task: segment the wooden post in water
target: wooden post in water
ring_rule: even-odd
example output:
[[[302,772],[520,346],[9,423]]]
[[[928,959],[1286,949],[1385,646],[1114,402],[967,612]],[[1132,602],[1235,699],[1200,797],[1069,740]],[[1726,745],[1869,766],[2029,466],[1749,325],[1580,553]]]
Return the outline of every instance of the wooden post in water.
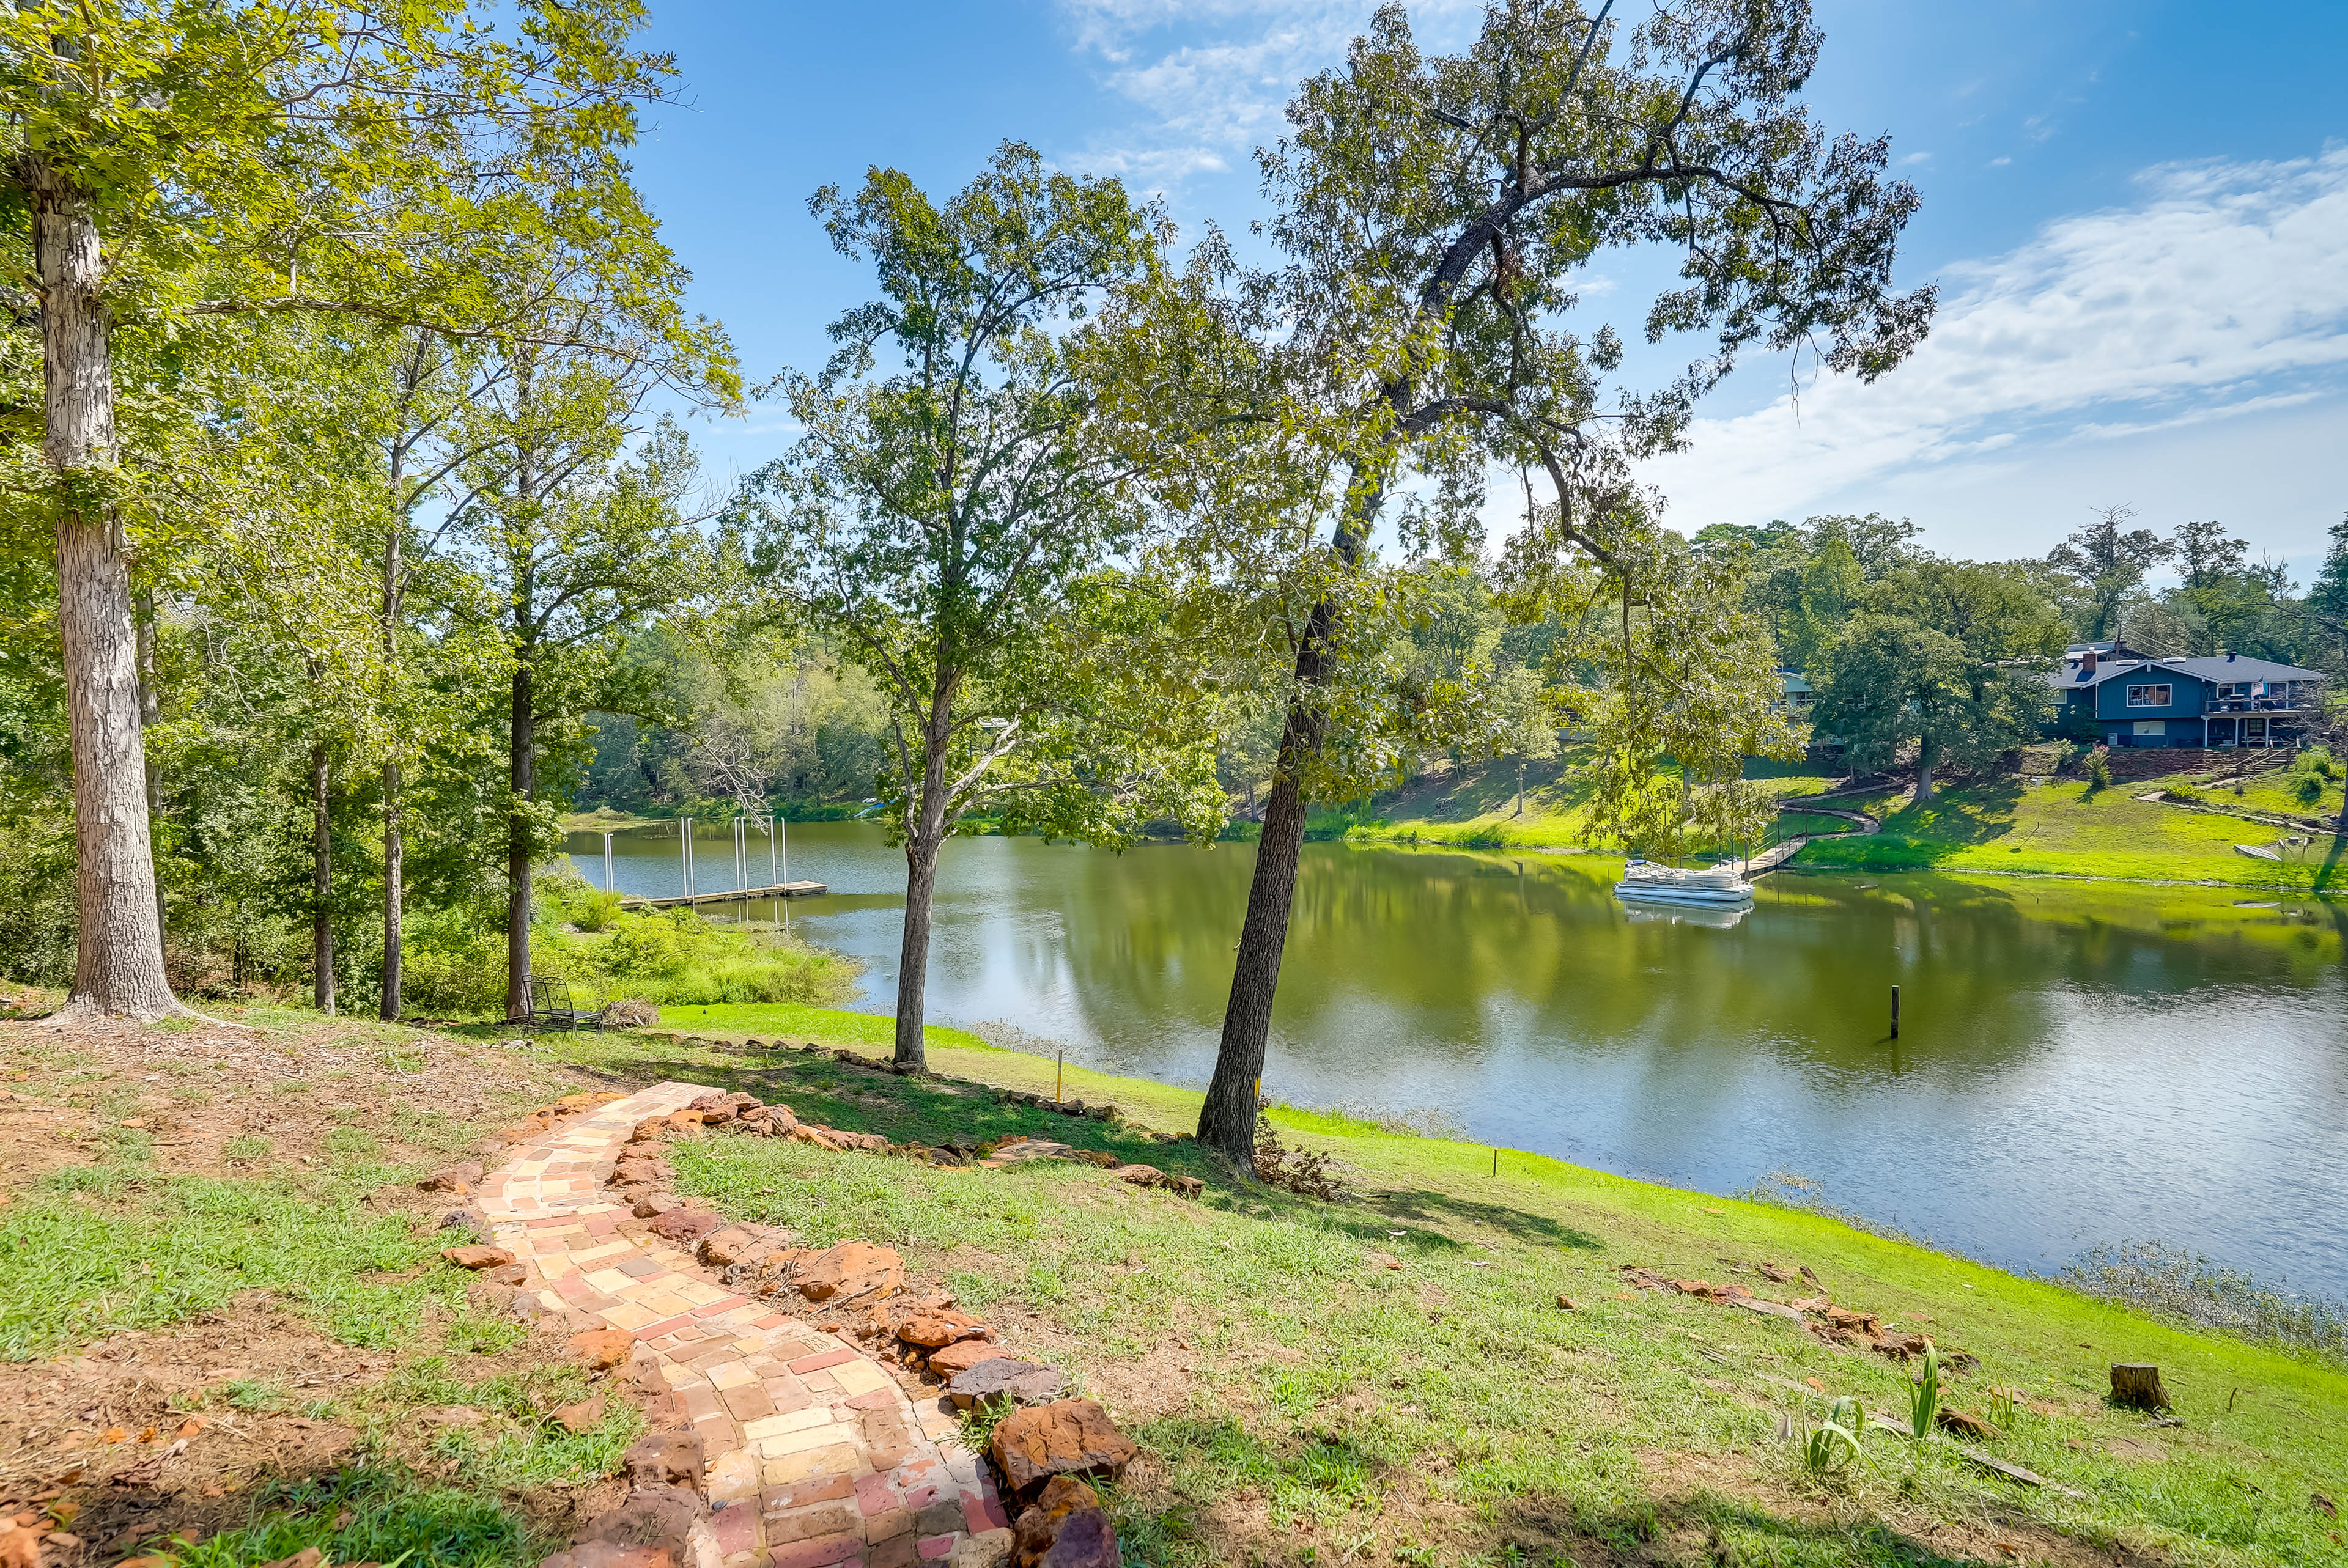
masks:
[[[1891,987],[1890,1011],[1890,1037],[1895,1040],[1899,1038],[1900,1027],[1900,988],[1896,984]]]

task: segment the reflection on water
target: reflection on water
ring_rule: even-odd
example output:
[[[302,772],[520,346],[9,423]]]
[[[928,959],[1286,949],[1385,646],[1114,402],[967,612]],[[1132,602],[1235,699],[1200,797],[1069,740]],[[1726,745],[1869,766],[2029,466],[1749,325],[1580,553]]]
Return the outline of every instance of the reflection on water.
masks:
[[[1783,1169],[1824,1181],[1832,1201],[1983,1257],[2047,1267],[2093,1241],[2153,1235],[2300,1286],[2348,1294],[2336,1217],[2348,1195],[2348,1047],[2342,964],[2348,906],[2239,901],[2224,891],[2002,879],[1766,877],[1754,911],[1629,910],[1611,896],[1612,861],[1312,845],[1305,853],[1278,1004],[1266,1091],[1295,1103],[1438,1111],[1480,1139],[1714,1192],[1732,1192]],[[1099,1067],[1199,1087],[1210,1075],[1251,862],[1249,846],[1148,846],[1119,856],[1025,839],[975,838],[949,845],[941,876],[928,1007],[933,1022],[1010,1021]],[[867,962],[865,1009],[891,1009],[904,862],[869,825],[794,825],[790,874],[828,882],[835,896],[792,907],[795,929]],[[616,843],[619,885],[633,892],[675,891],[677,840],[646,835]],[[730,885],[731,843],[696,866],[704,892]],[[583,873],[601,882],[602,840],[579,835],[571,845]],[[1889,1039],[1890,990],[1903,994],[1902,1038]]]

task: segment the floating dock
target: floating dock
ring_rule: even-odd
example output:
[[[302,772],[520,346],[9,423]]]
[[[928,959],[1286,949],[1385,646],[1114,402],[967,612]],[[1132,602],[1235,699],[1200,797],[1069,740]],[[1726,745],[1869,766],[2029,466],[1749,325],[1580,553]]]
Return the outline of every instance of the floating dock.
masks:
[[[722,892],[649,897],[623,897],[620,905],[623,909],[655,908],[683,906],[714,905],[778,898],[792,899],[822,897],[828,895],[828,885],[813,881],[793,881],[761,887]]]

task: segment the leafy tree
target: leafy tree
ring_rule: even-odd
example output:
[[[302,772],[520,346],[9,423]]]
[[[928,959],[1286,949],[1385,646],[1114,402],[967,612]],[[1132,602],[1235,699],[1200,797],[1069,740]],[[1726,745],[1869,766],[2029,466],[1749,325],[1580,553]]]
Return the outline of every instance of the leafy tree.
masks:
[[[0,85],[11,108],[10,146],[0,164],[0,207],[30,243],[46,365],[40,449],[11,451],[25,495],[54,528],[61,636],[73,741],[80,940],[67,1017],[103,1011],[150,1018],[178,1009],[164,970],[144,785],[133,565],[152,571],[199,520],[173,513],[127,435],[195,426],[200,411],[139,417],[145,395],[165,403],[232,322],[314,313],[430,323],[478,333],[504,321],[511,303],[477,286],[490,260],[553,231],[648,234],[604,195],[625,178],[616,154],[634,131],[631,102],[662,92],[666,63],[627,47],[640,15],[630,0],[526,1],[489,20],[447,0],[389,8],[311,5],[290,0],[99,0],[85,6],[24,4],[0,12]],[[686,338],[661,260],[636,245],[629,262],[609,269],[633,298],[671,298],[660,330]],[[144,375],[129,422],[118,426],[118,369]]]
[[[2051,551],[2046,560],[2064,579],[2070,592],[2073,628],[2084,641],[2095,642],[2116,640],[2121,625],[2120,611],[2129,594],[2142,583],[2152,568],[2172,558],[2174,547],[2150,529],[2127,529],[2124,525],[2137,514],[2129,507],[2115,505],[2098,509],[2096,522],[2082,526]]]
[[[1836,651],[1813,709],[1816,727],[1842,736],[1853,770],[1877,769],[1894,763],[1907,743],[1918,746],[1917,801],[1931,799],[1935,767],[1952,750],[1969,745],[1974,733],[1975,708],[1969,675],[1972,665],[1962,643],[1946,633],[1905,619],[1871,613],[1859,616]]]
[[[806,434],[789,456],[753,476],[739,521],[774,588],[871,675],[887,702],[891,746],[879,788],[907,859],[907,889],[895,1030],[895,1061],[921,1066],[932,907],[941,848],[972,812],[990,808],[1056,835],[1118,844],[1148,815],[1169,816],[1210,837],[1222,816],[1208,726],[1186,723],[1179,710],[1195,697],[1179,661],[1146,651],[1163,630],[1138,586],[1106,569],[1138,536],[1133,455],[1093,431],[1094,400],[1080,372],[1085,317],[1105,291],[1148,277],[1159,263],[1156,220],[1115,181],[1048,173],[1032,149],[1006,142],[977,179],[941,206],[897,170],[874,169],[853,198],[828,186],[809,204],[842,255],[875,265],[882,297],[845,314],[830,329],[840,348],[820,375],[788,377],[783,389]],[[884,350],[895,365],[873,374]]]
[[[1957,562],[1925,557],[1898,567],[1867,596],[1867,613],[1852,621],[1849,645],[1832,656],[1813,717],[1818,729],[1843,735],[1856,767],[1879,767],[1892,762],[1904,743],[1918,745],[1918,800],[1931,798],[1935,770],[1947,761],[1979,769],[2038,733],[2052,699],[2043,674],[2059,661],[2068,629],[2024,565]]]
[[[1519,581],[1568,582],[1570,561],[1603,567],[1611,551],[1598,520],[1623,511],[1629,461],[1679,441],[1695,402],[1749,345],[1816,345],[1828,365],[1873,377],[1894,365],[1923,335],[1931,294],[1894,295],[1889,279],[1897,237],[1917,201],[1910,188],[1883,179],[1888,144],[1825,137],[1795,101],[1821,45],[1799,0],[1695,0],[1627,29],[1568,0],[1500,0],[1465,54],[1423,56],[1401,5],[1382,6],[1342,67],[1305,82],[1289,107],[1290,136],[1259,158],[1278,210],[1265,230],[1286,261],[1256,292],[1272,323],[1286,415],[1263,420],[1271,441],[1305,440],[1337,469],[1320,588],[1298,619],[1291,693],[1218,1059],[1199,1135],[1241,1169],[1251,1158],[1254,1107],[1311,788],[1343,783],[1321,749],[1372,733],[1347,722],[1348,652],[1376,646],[1345,623],[1376,598],[1370,538],[1396,512],[1405,541],[1469,533],[1489,466],[1542,475],[1551,489],[1513,549]],[[1671,246],[1686,282],[1652,302],[1647,332],[1712,331],[1713,346],[1668,388],[1607,405],[1602,391],[1622,352],[1612,330],[1566,331],[1574,275],[1604,251],[1652,242]],[[1547,604],[1533,587],[1519,593],[1529,609]],[[1613,572],[1617,585],[1645,580],[1644,571]],[[1624,702],[1606,712],[1666,712]]]
[[[2329,549],[2306,597],[2306,608],[2325,621],[2333,637],[2348,637],[2348,518],[2331,526]]]
[[[509,372],[470,415],[465,444],[482,454],[469,466],[471,503],[456,523],[465,557],[496,603],[509,685],[501,706],[507,746],[507,1016],[522,1016],[530,1007],[531,902],[535,866],[556,845],[555,802],[541,772],[550,743],[585,752],[581,723],[589,711],[626,706],[629,669],[623,658],[628,636],[650,617],[692,601],[712,584],[710,551],[687,505],[699,473],[683,430],[663,418],[633,454],[623,450],[632,415],[651,382],[613,374],[593,354],[555,353],[527,343],[506,346]]]

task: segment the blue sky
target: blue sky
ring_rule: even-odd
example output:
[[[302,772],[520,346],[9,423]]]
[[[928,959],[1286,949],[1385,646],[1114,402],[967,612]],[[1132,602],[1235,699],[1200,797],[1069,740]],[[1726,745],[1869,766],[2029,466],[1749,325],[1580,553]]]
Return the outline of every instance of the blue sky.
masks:
[[[1707,403],[1691,451],[1652,466],[1675,528],[1870,509],[1913,518],[1938,550],[1983,558],[2039,554],[2101,504],[2128,503],[2154,528],[2213,516],[2307,575],[2348,504],[2348,100],[2336,74],[2348,47],[2348,4],[2285,0],[2259,9],[2099,0],[1817,0],[1827,46],[1809,96],[1828,127],[1892,134],[1895,158],[1925,197],[1903,249],[1902,282],[1940,281],[1945,303],[1931,343],[1877,386],[1807,379],[1794,399],[1785,360],[1754,359]],[[891,163],[940,194],[964,182],[1001,138],[1017,136],[1071,170],[1116,173],[1161,197],[1187,230],[1212,218],[1235,230],[1262,210],[1249,149],[1276,133],[1295,80],[1337,60],[1371,6],[1320,0],[1102,0],[782,6],[655,0],[653,41],[678,55],[688,101],[656,112],[637,164],[671,241],[695,273],[694,305],[727,323],[754,379],[821,362],[826,322],[868,292],[859,271],[832,254],[805,207],[814,188]],[[788,436],[771,407],[704,434],[717,477],[775,456]],[[1592,323],[1612,306],[1634,326],[1649,270],[1625,260],[1591,296]],[[1412,5],[1423,44],[1463,41],[1480,12],[1461,0]]]

